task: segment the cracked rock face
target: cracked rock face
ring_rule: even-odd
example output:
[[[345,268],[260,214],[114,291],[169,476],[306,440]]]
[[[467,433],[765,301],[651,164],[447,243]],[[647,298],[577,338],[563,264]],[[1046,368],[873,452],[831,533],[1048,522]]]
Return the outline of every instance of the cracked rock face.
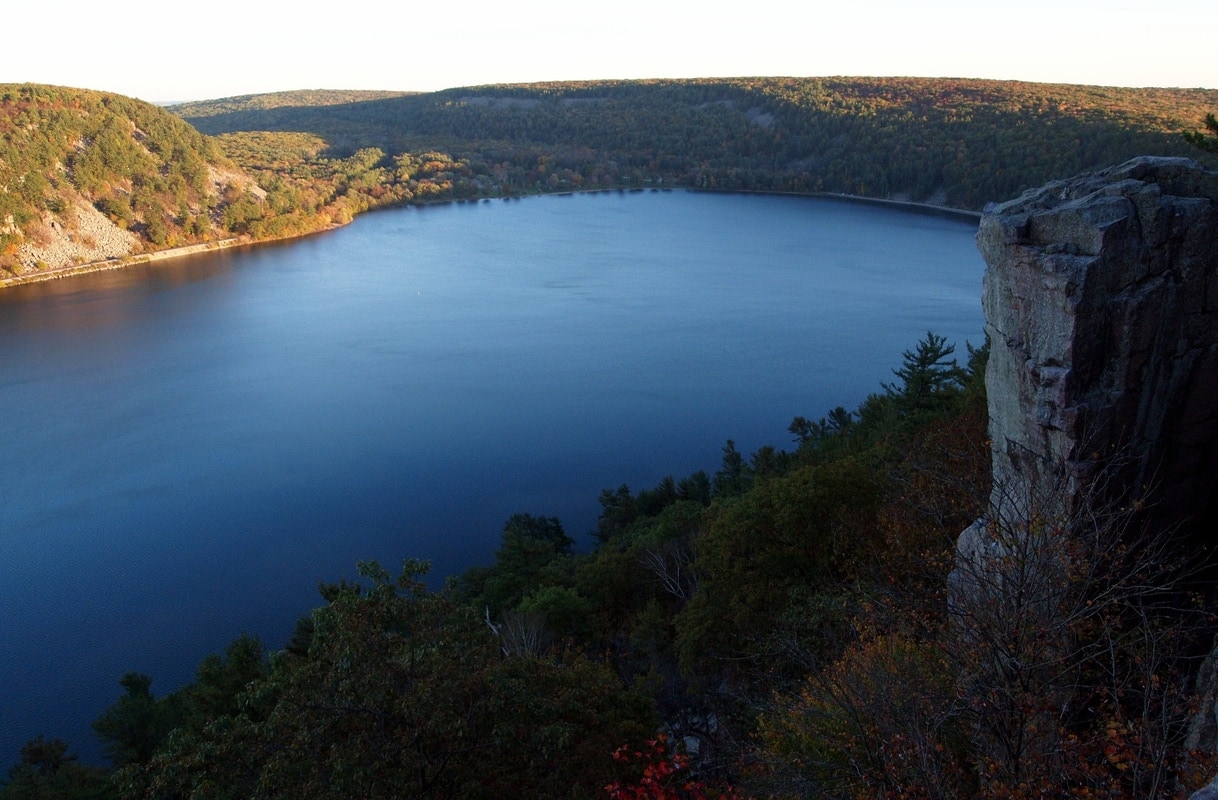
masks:
[[[1008,498],[1056,496],[1066,509],[1095,481],[1097,464],[1118,463],[1119,469],[1105,473],[1106,486],[1122,503],[1151,496],[1169,524],[1198,519],[1209,510],[1218,470],[1218,175],[1187,159],[1142,157],[1102,172],[1050,184],[986,211],[976,239],[988,266],[982,300],[991,347],[987,376],[995,490],[990,513],[1010,518],[1019,514]]]

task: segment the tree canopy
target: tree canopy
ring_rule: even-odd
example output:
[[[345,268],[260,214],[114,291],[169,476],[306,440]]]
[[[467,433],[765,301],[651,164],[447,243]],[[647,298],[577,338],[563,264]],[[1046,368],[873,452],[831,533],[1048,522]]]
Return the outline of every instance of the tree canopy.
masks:
[[[1218,118],[1212,113],[1208,113],[1204,119],[1206,132],[1192,131],[1186,131],[1184,135],[1187,141],[1196,147],[1209,152],[1218,153]]]

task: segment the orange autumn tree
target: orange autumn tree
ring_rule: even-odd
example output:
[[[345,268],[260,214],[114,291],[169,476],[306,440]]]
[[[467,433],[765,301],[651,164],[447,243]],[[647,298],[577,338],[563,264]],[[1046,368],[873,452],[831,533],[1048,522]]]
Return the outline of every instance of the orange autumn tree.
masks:
[[[690,757],[683,753],[669,753],[666,736],[661,735],[648,742],[646,748],[635,750],[623,746],[614,753],[614,760],[628,764],[642,765],[642,772],[637,782],[626,784],[615,781],[604,788],[612,800],[745,800],[734,786],[718,786],[690,776]]]
[[[1188,731],[1196,709],[1192,676],[1201,633],[1213,625],[1187,587],[1198,577],[1171,532],[1153,529],[1130,506],[1106,504],[1097,494],[1065,510],[1050,497],[1021,499],[1023,513],[1012,519],[992,519],[976,533],[984,542],[954,560],[952,595],[941,616],[924,615],[860,613],[854,620],[859,637],[837,660],[810,675],[796,691],[779,692],[759,726],[776,796],[927,798],[1170,797],[1182,787],[1198,787],[1208,776],[1209,760],[1190,750]]]

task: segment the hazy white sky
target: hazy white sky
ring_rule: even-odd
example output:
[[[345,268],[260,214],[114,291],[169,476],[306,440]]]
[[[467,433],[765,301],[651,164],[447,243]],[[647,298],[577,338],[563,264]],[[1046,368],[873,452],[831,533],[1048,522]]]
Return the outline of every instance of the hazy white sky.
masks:
[[[38,10],[32,2],[11,3],[4,13],[4,44],[0,46],[0,82],[38,82],[112,91],[152,101],[193,100],[282,90],[311,88],[429,90],[477,84],[571,79],[753,76],[903,75],[969,77],[1107,85],[1218,88],[1218,0],[1109,0],[1015,0],[1001,4],[952,0],[842,0],[832,3],[815,0],[620,0],[592,5],[564,0],[453,0],[441,3],[341,1],[324,3],[257,0],[129,0],[119,3],[61,0]]]

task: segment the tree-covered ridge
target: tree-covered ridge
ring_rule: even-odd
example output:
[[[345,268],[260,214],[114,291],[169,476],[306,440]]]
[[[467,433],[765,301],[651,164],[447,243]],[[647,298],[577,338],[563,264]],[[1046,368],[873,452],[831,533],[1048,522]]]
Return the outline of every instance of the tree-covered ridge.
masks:
[[[25,276],[49,269],[226,238],[268,239],[311,232],[350,220],[354,214],[374,206],[413,199],[415,193],[397,185],[397,172],[377,170],[374,165],[395,163],[371,148],[341,157],[325,157],[326,142],[308,134],[239,134],[217,141],[164,109],[130,98],[100,92],[42,85],[0,85],[0,275]],[[387,92],[302,92],[285,94],[281,101],[321,103],[395,95]],[[256,108],[274,105],[260,97],[243,99]],[[420,193],[444,194],[429,184]]]
[[[367,90],[300,90],[237,96],[176,104],[168,108],[180,117],[203,118],[220,114],[251,110],[266,110],[275,108],[308,106],[315,107],[369,101],[412,94],[408,92]]]
[[[261,202],[242,206],[249,213],[234,221],[237,231],[257,239],[276,238],[315,231],[336,224],[348,223],[357,213],[387,205],[498,194],[502,189],[489,179],[478,181],[470,164],[440,152],[426,151],[407,152],[391,157],[378,147],[364,147],[344,156],[326,155],[330,150],[325,141],[314,134],[258,131],[223,134],[215,137],[217,144],[266,191]]]
[[[493,170],[475,173],[482,183],[505,184],[515,191],[621,186],[658,179],[701,188],[833,192],[922,201],[976,210],[989,201],[1006,199],[1053,177],[1096,169],[1143,154],[1196,155],[1179,134],[1194,129],[1218,100],[1214,90],[1135,89],[973,80],[897,78],[754,78],[734,79],[569,82],[471,87],[368,101],[326,105],[280,105],[266,113],[236,103],[226,112],[219,103],[205,117],[179,112],[208,134],[250,129],[313,132],[341,153],[372,146],[391,153],[432,149]]]
[[[158,107],[120,95],[40,85],[0,85],[0,268],[14,271],[22,268],[15,256],[22,243],[48,244],[57,236],[84,242],[103,233],[96,226],[85,228],[81,211],[100,211],[119,229],[134,234],[133,248],[155,249],[221,236],[224,208],[255,186],[241,175],[210,138]]]

